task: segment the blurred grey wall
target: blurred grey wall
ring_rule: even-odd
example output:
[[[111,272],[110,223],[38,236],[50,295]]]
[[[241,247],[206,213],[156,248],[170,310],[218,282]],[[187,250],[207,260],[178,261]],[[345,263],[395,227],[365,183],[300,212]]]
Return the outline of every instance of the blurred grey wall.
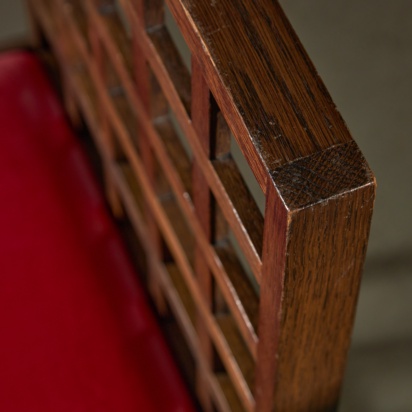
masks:
[[[0,45],[7,45],[8,42],[15,42],[16,38],[18,40],[23,37],[27,34],[27,23],[24,12],[24,3],[20,0],[0,0]]]

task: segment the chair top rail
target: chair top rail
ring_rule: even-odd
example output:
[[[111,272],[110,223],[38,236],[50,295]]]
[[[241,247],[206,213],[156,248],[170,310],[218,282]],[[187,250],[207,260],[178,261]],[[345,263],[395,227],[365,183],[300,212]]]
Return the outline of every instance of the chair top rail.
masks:
[[[347,127],[291,25],[277,1],[269,0],[253,1],[231,0],[222,1],[166,0],[168,5],[179,25],[192,53],[200,62],[209,85],[264,193],[266,193],[268,179],[275,179],[273,172],[284,165],[342,144],[354,144]],[[355,183],[361,185],[374,180],[363,157],[359,154],[359,165],[363,172],[364,179]],[[344,189],[353,190],[353,185]]]

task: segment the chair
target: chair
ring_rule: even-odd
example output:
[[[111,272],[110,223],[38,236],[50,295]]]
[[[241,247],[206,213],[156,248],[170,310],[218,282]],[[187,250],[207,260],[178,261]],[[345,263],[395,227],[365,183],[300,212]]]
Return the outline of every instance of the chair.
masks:
[[[94,142],[101,161],[107,199],[115,216],[131,223],[143,253],[147,286],[159,315],[169,329],[194,393],[204,411],[328,411],[336,409],[349,344],[362,268],[366,250],[375,193],[375,179],[277,1],[119,0],[28,0],[36,52],[57,61],[58,82],[72,126],[79,129],[85,124]],[[174,20],[191,56],[189,67],[177,46],[178,36],[170,27]]]

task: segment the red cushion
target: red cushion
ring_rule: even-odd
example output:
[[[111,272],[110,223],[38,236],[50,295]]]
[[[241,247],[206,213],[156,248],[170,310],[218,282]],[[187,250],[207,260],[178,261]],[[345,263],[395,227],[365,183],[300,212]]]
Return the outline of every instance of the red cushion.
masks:
[[[0,411],[14,412],[141,411],[192,411],[191,403],[139,285],[120,237],[106,209],[104,201],[78,142],[67,124],[63,111],[36,58],[28,53],[16,52],[0,55]]]

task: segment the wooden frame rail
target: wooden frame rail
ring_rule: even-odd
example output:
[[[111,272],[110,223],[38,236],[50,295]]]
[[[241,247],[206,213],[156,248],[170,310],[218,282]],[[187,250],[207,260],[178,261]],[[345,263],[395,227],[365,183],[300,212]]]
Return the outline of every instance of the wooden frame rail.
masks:
[[[46,38],[59,64],[67,109],[75,125],[83,117],[95,141],[103,162],[108,199],[116,215],[127,214],[146,251],[148,266],[148,285],[160,314],[171,311],[180,325],[196,363],[196,391],[204,411],[330,411],[337,405],[348,349],[375,194],[375,179],[277,1],[269,0],[253,1],[231,0],[207,1],[193,0],[29,0],[28,5],[37,46]],[[232,152],[237,143],[266,199],[263,215]],[[173,17],[191,53],[191,67],[186,66],[167,23]]]

